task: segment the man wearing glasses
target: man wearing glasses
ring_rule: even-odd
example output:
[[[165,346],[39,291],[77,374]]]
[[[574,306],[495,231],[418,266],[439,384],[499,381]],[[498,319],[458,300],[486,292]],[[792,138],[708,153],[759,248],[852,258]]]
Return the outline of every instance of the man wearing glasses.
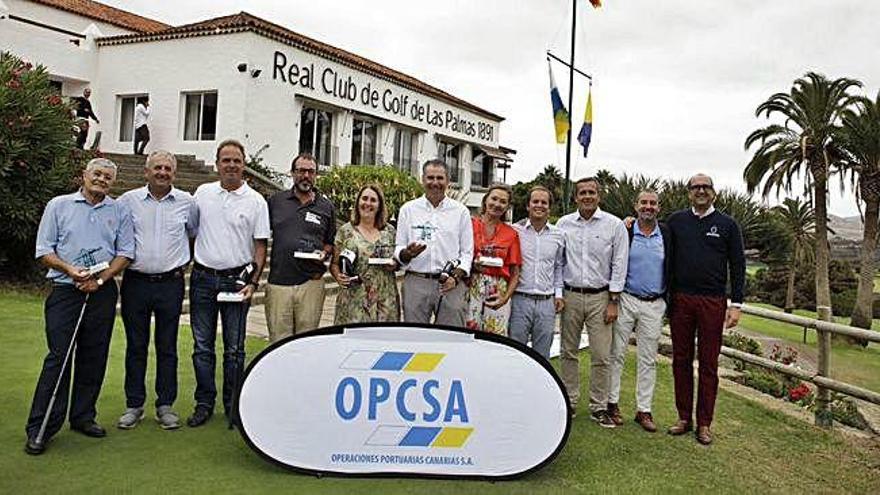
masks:
[[[292,162],[293,187],[289,190],[278,192],[269,199],[270,222],[273,235],[273,249],[266,293],[266,316],[271,343],[286,337],[312,330],[319,326],[325,295],[323,277],[326,269],[324,262],[332,252],[336,232],[335,217],[335,206],[326,196],[315,190],[314,182],[317,176],[317,164],[313,155],[301,152]]]
[[[693,430],[692,416],[693,402],[693,363],[696,337],[699,343],[696,349],[699,363],[696,419],[697,423],[696,440],[705,446],[712,442],[711,427],[718,384],[717,372],[723,329],[735,326],[739,321],[744,292],[745,262],[741,229],[733,218],[717,211],[713,205],[716,196],[711,177],[698,173],[688,181],[688,192],[691,208],[672,213],[667,222],[673,241],[672,280],[670,322],[673,345],[673,368],[676,404],[679,420],[667,430],[670,435],[681,435]],[[728,308],[727,293],[728,269],[731,277],[730,304]]]

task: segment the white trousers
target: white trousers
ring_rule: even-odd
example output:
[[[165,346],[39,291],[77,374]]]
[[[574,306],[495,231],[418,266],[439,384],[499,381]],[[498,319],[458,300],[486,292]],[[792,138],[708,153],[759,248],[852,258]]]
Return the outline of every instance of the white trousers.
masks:
[[[654,301],[644,301],[625,293],[621,293],[618,319],[614,324],[610,361],[611,367],[609,402],[619,403],[621,377],[630,336],[635,331],[637,348],[637,370],[636,403],[638,412],[650,412],[656,380],[656,359],[666,305],[662,298]]]

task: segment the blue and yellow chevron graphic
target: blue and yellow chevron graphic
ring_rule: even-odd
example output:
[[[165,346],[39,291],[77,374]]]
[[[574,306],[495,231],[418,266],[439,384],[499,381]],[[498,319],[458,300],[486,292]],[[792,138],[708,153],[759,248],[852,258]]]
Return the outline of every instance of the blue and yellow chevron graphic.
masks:
[[[441,353],[421,353],[391,351],[387,352],[377,351],[352,351],[339,367],[343,369],[360,370],[406,372],[432,372],[440,363],[447,354]]]
[[[462,448],[475,428],[469,427],[448,427],[402,426],[380,425],[376,429],[366,441],[366,445],[379,446],[418,447],[443,448]]]

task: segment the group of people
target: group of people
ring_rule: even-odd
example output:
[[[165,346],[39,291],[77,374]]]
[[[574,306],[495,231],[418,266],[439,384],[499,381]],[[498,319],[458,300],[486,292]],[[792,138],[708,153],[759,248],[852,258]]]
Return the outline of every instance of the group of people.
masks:
[[[88,137],[90,126],[90,120],[101,123],[94,112],[91,103],[91,89],[87,87],[83,91],[82,96],[71,97],[73,116],[76,120],[76,134],[75,143],[77,148],[84,149]],[[134,109],[133,122],[133,140],[134,154],[143,156],[147,144],[150,140],[149,122],[151,111],[148,94],[137,98],[137,103]]]
[[[185,271],[191,263],[190,310],[196,383],[194,411],[185,422],[191,427],[203,426],[213,415],[217,396],[215,377],[218,314],[222,325],[223,357],[222,405],[231,425],[235,421],[232,401],[243,372],[246,317],[267,260],[268,241],[272,238],[272,253],[265,293],[265,312],[271,342],[318,328],[324,306],[326,264],[338,285],[334,323],[401,321],[454,326],[504,335],[527,345],[549,360],[557,313],[561,313],[561,375],[575,415],[579,398],[579,352],[584,326],[588,332],[591,361],[589,396],[590,417],[609,429],[624,424],[618,404],[621,372],[629,338],[635,331],[638,350],[637,421],[647,431],[656,431],[651,413],[657,349],[664,315],[669,314],[672,329],[676,399],[679,421],[668,430],[674,436],[692,431],[694,338],[699,337],[699,383],[696,418],[697,441],[710,443],[722,329],[736,324],[743,296],[744,260],[740,229],[731,218],[713,209],[714,189],[710,177],[696,174],[687,184],[692,208],[672,214],[666,225],[658,223],[659,201],[655,191],[641,191],[634,207],[637,217],[629,224],[600,209],[600,183],[593,177],[575,183],[577,210],[552,225],[548,220],[554,198],[551,190],[537,185],[528,194],[527,219],[507,224],[513,191],[506,185],[492,185],[484,196],[479,214],[472,218],[465,205],[448,197],[449,171],[444,160],[429,160],[422,166],[423,195],[402,205],[392,227],[380,184],[361,187],[349,221],[337,228],[335,204],[314,187],[318,167],[313,156],[303,152],[291,161],[292,187],[265,199],[244,181],[245,149],[237,140],[222,141],[215,152],[218,181],[200,186],[193,196],[173,186],[177,160],[169,151],[152,151],[145,161],[146,185],[114,199],[107,194],[117,175],[114,162],[96,158],[86,166],[80,191],[51,199],[44,212],[37,236],[36,256],[48,269],[53,288],[45,303],[47,350],[26,428],[28,454],[40,454],[68,416],[72,430],[97,438],[107,434],[96,420],[95,406],[103,379],[118,296],[115,276],[122,274],[121,309],[126,334],[125,377],[126,408],[116,424],[121,429],[135,428],[144,417],[147,393],[144,385],[152,318],[156,361],[156,420],[163,429],[178,429],[181,420],[172,408],[177,396],[177,336],[185,289]],[[69,366],[64,366],[74,345],[73,382],[68,413]],[[395,273],[404,271],[400,292]],[[728,271],[733,292],[727,301]]]

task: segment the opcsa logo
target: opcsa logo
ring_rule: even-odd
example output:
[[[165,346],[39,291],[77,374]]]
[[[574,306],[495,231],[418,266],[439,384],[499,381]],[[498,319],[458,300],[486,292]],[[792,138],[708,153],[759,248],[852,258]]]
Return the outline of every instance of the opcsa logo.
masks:
[[[342,420],[349,421],[365,416],[367,421],[380,422],[365,441],[365,445],[383,446],[446,448],[460,448],[466,443],[474,428],[465,426],[445,426],[450,423],[465,425],[469,423],[464,391],[461,380],[454,379],[446,386],[437,379],[424,376],[436,370],[446,355],[441,353],[388,352],[374,351],[352,351],[341,364],[340,369],[369,372],[366,377],[345,376],[337,383],[335,397],[335,411]],[[390,381],[385,377],[389,374],[416,374],[422,376]],[[428,425],[412,426],[387,423],[389,417],[408,423],[419,422]]]

